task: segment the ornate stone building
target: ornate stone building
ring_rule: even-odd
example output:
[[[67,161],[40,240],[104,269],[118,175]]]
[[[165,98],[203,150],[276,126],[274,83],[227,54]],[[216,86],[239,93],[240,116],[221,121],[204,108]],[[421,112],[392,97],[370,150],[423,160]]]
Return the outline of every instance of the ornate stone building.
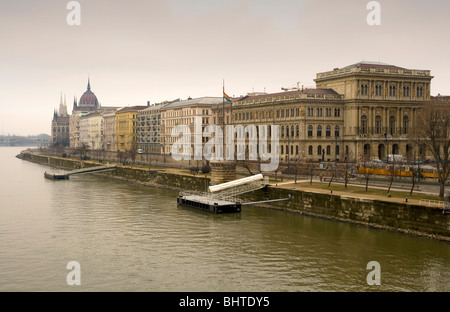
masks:
[[[51,125],[51,136],[49,144],[51,146],[56,146],[69,147],[69,116],[67,112],[67,108],[65,98],[63,103],[62,94],[61,96],[60,103],[58,112],[55,109]]]
[[[268,126],[268,150],[273,150],[270,145],[272,125],[279,125],[279,150],[274,152],[279,156],[280,162],[289,163],[297,159],[332,160],[342,158],[342,131],[344,124],[343,114],[344,104],[343,96],[331,89],[304,89],[279,93],[258,95],[254,96],[250,95],[233,102],[234,124],[246,126],[251,125],[259,126],[264,125]],[[246,146],[246,155],[250,147]]]
[[[293,91],[244,97],[233,101],[232,110],[235,125],[280,125],[280,141],[278,154],[281,162],[288,163],[298,158],[326,161],[349,159],[379,159],[386,160],[388,154],[400,154],[409,159],[425,157],[423,151],[414,145],[410,137],[411,129],[415,125],[417,113],[423,104],[430,100],[430,85],[432,77],[429,70],[414,70],[381,63],[361,62],[344,68],[316,74],[316,89],[300,89]]]
[[[432,77],[429,70],[408,69],[392,65],[380,63],[361,62],[344,68],[317,74],[316,83],[318,88],[331,88],[344,97],[344,117],[345,125],[343,133],[343,142],[345,146],[345,151],[359,159],[368,159],[377,158],[386,160],[388,154],[400,154],[411,161],[414,157],[421,158],[425,156],[423,151],[414,146],[410,137],[411,129],[415,124],[418,110],[430,99],[430,88]]]
[[[70,147],[75,148],[79,147],[81,143],[80,140],[80,125],[79,120],[81,116],[86,115],[92,112],[95,112],[99,109],[100,105],[98,100],[94,93],[91,91],[90,80],[88,79],[87,89],[81,97],[78,103],[76,97],[74,100],[72,114],[70,117]]]

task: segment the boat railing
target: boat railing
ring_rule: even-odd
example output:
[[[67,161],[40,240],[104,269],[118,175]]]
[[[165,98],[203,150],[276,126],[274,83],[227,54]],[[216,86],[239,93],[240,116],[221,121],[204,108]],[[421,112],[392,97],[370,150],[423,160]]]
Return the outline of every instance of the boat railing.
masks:
[[[241,203],[241,200],[234,195],[217,194],[198,191],[187,190],[189,191],[181,191],[178,195],[183,197],[192,196],[200,196],[206,199],[215,200],[220,200],[227,201],[235,203]]]

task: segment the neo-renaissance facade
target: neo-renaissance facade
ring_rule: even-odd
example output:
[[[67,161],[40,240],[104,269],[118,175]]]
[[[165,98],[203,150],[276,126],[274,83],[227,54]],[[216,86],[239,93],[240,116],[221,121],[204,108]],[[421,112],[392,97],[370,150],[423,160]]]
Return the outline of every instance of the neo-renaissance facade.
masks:
[[[342,159],[370,160],[374,158],[386,160],[388,154],[401,154],[408,159],[425,157],[425,151],[412,143],[410,133],[415,124],[418,110],[430,99],[430,86],[432,78],[429,70],[414,70],[381,63],[361,62],[343,68],[316,74],[316,89],[303,89],[280,93],[245,97],[233,102],[233,113],[236,124],[265,124],[280,125],[280,160],[286,162],[297,158],[329,161]]]

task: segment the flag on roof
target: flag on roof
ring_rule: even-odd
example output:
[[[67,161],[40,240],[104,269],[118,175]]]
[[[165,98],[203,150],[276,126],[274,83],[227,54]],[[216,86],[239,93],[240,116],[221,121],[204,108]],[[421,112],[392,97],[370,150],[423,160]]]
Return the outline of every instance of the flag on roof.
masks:
[[[223,97],[226,101],[231,102],[232,102],[231,98],[224,92],[223,93]]]

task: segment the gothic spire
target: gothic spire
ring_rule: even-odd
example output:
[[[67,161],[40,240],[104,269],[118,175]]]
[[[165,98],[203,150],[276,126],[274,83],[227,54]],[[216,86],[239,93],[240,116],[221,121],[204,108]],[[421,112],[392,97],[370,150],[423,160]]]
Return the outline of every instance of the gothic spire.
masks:
[[[89,92],[91,88],[90,85],[90,79],[88,76],[88,82],[87,89]]]

